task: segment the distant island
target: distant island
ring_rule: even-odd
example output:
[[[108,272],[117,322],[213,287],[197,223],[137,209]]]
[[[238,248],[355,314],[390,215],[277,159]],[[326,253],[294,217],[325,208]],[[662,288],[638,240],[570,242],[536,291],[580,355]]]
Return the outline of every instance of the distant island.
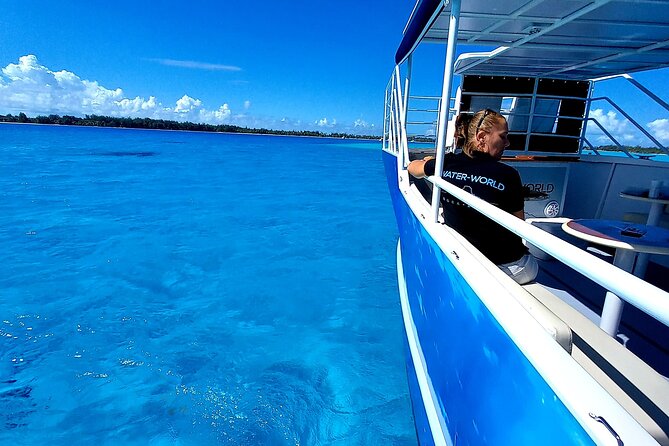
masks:
[[[623,149],[630,153],[641,154],[664,154],[665,152],[661,149],[657,147],[643,147],[636,145],[638,146],[623,146]],[[598,151],[623,151],[622,149],[614,145],[606,145],[604,146],[599,146],[595,148]]]
[[[0,115],[0,122],[82,126],[145,129],[214,132],[296,136],[325,137],[355,139],[373,139],[378,140],[381,136],[355,135],[344,133],[327,133],[316,131],[302,131],[280,130],[250,128],[224,124],[216,125],[147,118],[128,118],[93,115],[86,115],[82,118],[69,115],[62,116],[53,114],[46,116],[29,117],[22,112],[17,115]]]
[[[82,118],[69,115],[62,116],[53,114],[46,116],[41,115],[31,118],[22,112],[17,115],[0,115],[0,122],[82,126],[147,129],[193,131],[230,133],[320,137],[379,140],[381,136],[367,135],[358,135],[343,133],[328,133],[317,131],[276,130],[261,128],[251,128],[225,124],[216,125],[147,118],[127,118],[96,115],[86,115]],[[626,146],[620,148],[614,145],[602,145],[594,148],[599,151],[625,151],[638,154],[651,155],[664,153],[661,149],[654,147]],[[429,143],[434,143],[436,139],[432,136],[411,136],[408,142]]]

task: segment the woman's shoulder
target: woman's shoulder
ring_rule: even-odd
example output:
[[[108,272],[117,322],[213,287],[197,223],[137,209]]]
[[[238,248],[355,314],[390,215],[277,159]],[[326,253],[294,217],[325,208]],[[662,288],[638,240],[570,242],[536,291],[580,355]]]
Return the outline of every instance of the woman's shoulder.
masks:
[[[467,155],[463,151],[459,151],[457,152],[451,152],[446,154],[444,159],[449,161],[452,162],[468,162],[472,161],[472,158]]]
[[[518,175],[519,175],[517,169],[510,165],[500,161],[500,162],[497,163],[499,166],[509,172],[512,172]]]
[[[514,183],[519,185],[522,184],[522,180],[518,171],[513,167],[507,164],[501,162],[497,162],[501,170],[499,172]]]

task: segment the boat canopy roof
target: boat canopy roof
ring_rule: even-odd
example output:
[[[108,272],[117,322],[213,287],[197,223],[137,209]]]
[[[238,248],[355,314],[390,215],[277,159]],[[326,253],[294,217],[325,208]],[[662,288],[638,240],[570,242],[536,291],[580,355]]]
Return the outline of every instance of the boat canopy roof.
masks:
[[[513,75],[574,79],[593,79],[669,66],[669,0],[461,0],[457,45],[476,45],[492,51],[492,56],[485,58],[468,58],[457,61],[456,70],[459,74]],[[396,63],[401,64],[421,42],[443,42],[447,40],[452,0],[418,0],[406,27],[403,39],[396,54]]]

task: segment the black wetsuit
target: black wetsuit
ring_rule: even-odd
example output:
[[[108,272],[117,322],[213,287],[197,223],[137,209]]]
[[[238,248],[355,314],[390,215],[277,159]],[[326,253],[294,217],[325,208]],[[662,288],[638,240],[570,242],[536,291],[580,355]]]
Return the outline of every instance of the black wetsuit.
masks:
[[[514,168],[502,163],[482,152],[474,152],[473,159],[463,153],[447,154],[444,159],[442,178],[509,213],[514,213],[524,209],[524,201],[520,176]],[[528,252],[519,237],[447,193],[442,192],[441,198],[445,222],[461,234],[496,265],[517,261]],[[425,162],[424,169],[426,175],[434,175],[435,160]]]

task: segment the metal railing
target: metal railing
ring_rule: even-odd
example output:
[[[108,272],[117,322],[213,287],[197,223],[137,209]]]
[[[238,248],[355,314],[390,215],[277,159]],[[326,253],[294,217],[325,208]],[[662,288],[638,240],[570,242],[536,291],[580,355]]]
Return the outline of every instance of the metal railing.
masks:
[[[495,206],[436,176],[431,176],[427,179],[435,185],[433,193],[438,193],[443,190],[509,230],[554,257],[559,261],[584,275],[627,302],[641,310],[669,327],[669,293],[629,273],[623,271],[607,262],[592,255],[573,245],[500,209]]]
[[[408,98],[407,119],[406,123],[407,127],[407,135],[409,140],[419,140],[426,141],[436,139],[438,115],[441,104],[441,98],[437,96],[426,96],[410,95]]]
[[[386,113],[384,123],[384,139],[390,141],[390,128],[394,129],[394,138],[398,148],[401,137],[400,132],[408,141],[433,142],[436,135],[438,114],[441,104],[440,96],[418,95],[406,96],[403,92],[398,73],[393,72],[386,91]],[[528,136],[535,134],[547,134],[557,138],[566,137],[552,132],[533,132],[533,123],[536,119],[577,120],[582,122],[582,132],[578,139],[579,148],[577,156],[587,149],[598,156],[601,152],[586,133],[589,127],[595,126],[611,143],[618,150],[630,158],[646,158],[650,156],[630,152],[622,142],[598,119],[591,114],[594,104],[604,102],[627,121],[639,134],[643,135],[653,148],[664,154],[669,154],[669,148],[663,144],[636,120],[608,96],[586,98],[586,118],[572,117],[533,112],[533,110],[521,112],[503,104],[499,112],[509,119],[513,117],[523,118],[528,122],[520,128],[511,128],[509,133]],[[626,74],[620,76],[651,99],[653,103],[669,112],[669,104],[657,96],[630,76]],[[521,98],[532,98],[532,94],[498,93],[493,94],[505,99]],[[537,95],[536,99],[555,99],[559,100],[582,99],[552,95]],[[517,153],[529,151],[529,137],[524,148],[514,147],[510,151]],[[490,96],[490,92],[467,92],[472,96]],[[455,103],[449,105],[449,119],[456,113]],[[404,107],[400,115],[404,117],[404,126],[399,121],[400,111],[396,104]],[[534,147],[531,154],[538,155],[545,154]],[[395,122],[389,122],[395,113]]]
[[[476,210],[554,257],[566,265],[577,271],[664,324],[669,326],[669,294],[633,275],[622,271],[616,267],[544,231],[513,216],[451,184],[440,178],[432,176],[427,179],[434,184],[432,206],[436,222],[438,213],[439,197],[442,190],[447,192]],[[403,92],[399,68],[396,67],[388,83],[385,103],[383,148],[397,155],[399,170],[405,169],[409,162],[409,148],[406,128],[408,123],[407,117],[410,110],[408,103],[409,98]],[[589,144],[583,135],[580,140]],[[420,112],[435,111],[418,109]],[[586,134],[584,125],[582,135]],[[586,113],[590,110],[587,103]],[[528,133],[531,128],[528,122]],[[404,90],[408,90],[408,82]]]
[[[592,110],[592,103],[599,101],[603,101],[607,103],[619,113],[638,131],[642,134],[659,150],[664,154],[669,154],[669,149],[660,142],[649,132],[631,116],[609,97],[596,97],[588,99],[588,110]],[[616,76],[594,80],[597,82],[619,77],[624,79],[652,100],[654,104],[669,112],[669,104],[660,98],[628,74]],[[594,123],[613,144],[619,150],[623,152],[630,158],[648,158],[646,156],[630,153],[605,127],[600,121],[589,115],[586,119],[586,127],[588,122]],[[586,138],[584,130],[582,139],[581,152],[584,144],[596,154],[600,154],[596,147]]]
[[[436,151],[439,115],[442,105],[442,97],[435,95],[415,95],[408,94],[409,88],[409,74],[402,83],[400,76],[399,67],[396,67],[387,84],[385,95],[384,130],[383,135],[384,149],[398,153],[402,148],[405,152],[405,160],[408,160],[409,142],[428,143],[435,144],[432,148]],[[448,111],[448,121],[455,117],[457,98],[451,98]],[[407,139],[407,147],[401,147],[402,138]],[[419,149],[425,150],[425,146]]]
[[[388,83],[386,90],[386,99],[385,103],[384,120],[383,148],[397,155],[399,165],[404,167],[409,160],[408,141],[406,131],[406,100],[402,92],[401,81],[399,68],[397,65]]]

